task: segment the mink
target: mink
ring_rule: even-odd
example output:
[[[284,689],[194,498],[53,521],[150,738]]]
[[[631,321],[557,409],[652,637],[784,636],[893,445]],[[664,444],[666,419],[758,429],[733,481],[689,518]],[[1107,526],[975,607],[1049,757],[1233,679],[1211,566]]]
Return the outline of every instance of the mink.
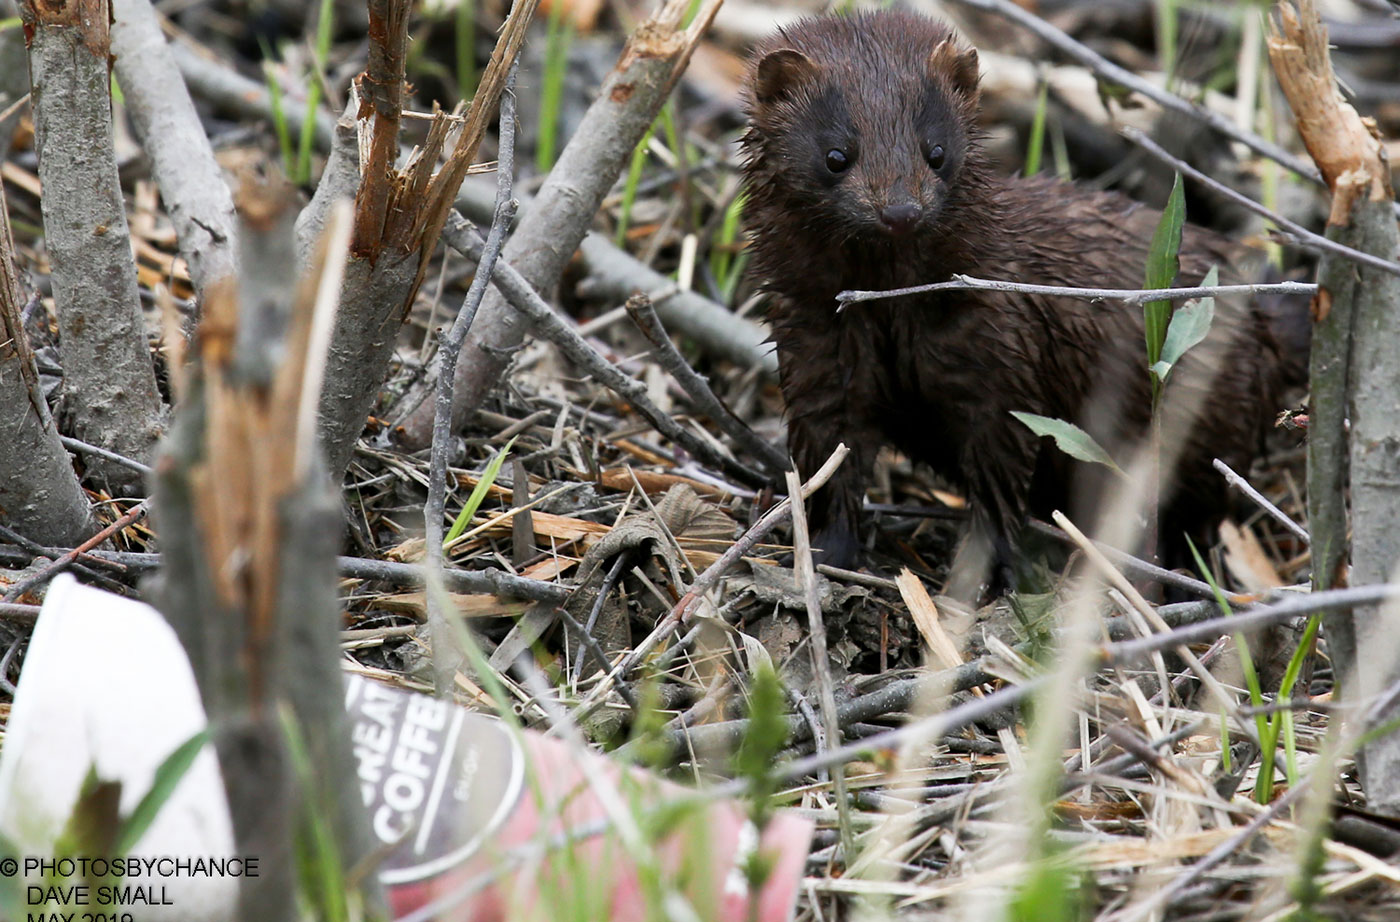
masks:
[[[1076,462],[1011,415],[1017,410],[1076,423],[1118,459],[1128,459],[1150,425],[1152,402],[1141,305],[989,291],[942,291],[838,307],[835,296],[844,289],[891,289],[945,280],[956,274],[1047,285],[1131,289],[1143,287],[1148,250],[1161,213],[1119,194],[1047,178],[997,175],[983,149],[978,119],[978,58],[946,25],[909,12],[889,11],[802,19],[759,46],[750,65],[745,102],[749,123],[742,142],[753,269],[765,290],[787,412],[789,449],[799,473],[810,476],[842,441],[852,452],[829,485],[814,494],[809,515],[819,559],[842,567],[859,563],[858,525],[865,483],[879,449],[888,444],[932,469],[971,499],[974,525],[992,544],[1003,568],[1011,561],[1027,514],[1045,517],[1054,509],[1087,517],[1111,481],[1106,468]],[[1220,301],[1209,334],[1170,375],[1165,390],[1159,528],[1162,542],[1201,541],[1226,512],[1225,483],[1210,463],[1215,456],[1243,471],[1258,453],[1287,383],[1287,360],[1262,309]],[[1211,266],[1238,261],[1242,248],[1207,229],[1186,225],[1181,243],[1179,284],[1197,284]]]

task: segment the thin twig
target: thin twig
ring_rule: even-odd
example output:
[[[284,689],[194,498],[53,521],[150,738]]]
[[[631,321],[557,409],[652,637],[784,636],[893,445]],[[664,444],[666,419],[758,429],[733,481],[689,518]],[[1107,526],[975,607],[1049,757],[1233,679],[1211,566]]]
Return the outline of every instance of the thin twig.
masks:
[[[1243,477],[1237,473],[1217,457],[1213,462],[1215,469],[1224,475],[1229,485],[1241,491],[1267,513],[1306,545],[1310,543],[1310,537],[1307,531],[1261,494]]]
[[[569,588],[559,584],[520,576],[499,570],[472,570],[448,569],[443,574],[444,589],[459,593],[486,593],[503,597],[558,604],[568,599]],[[424,584],[422,565],[345,556],[336,557],[337,574],[346,578],[378,581],[401,587],[418,587]],[[145,573],[159,569],[163,563],[162,555],[157,553],[124,552],[89,550],[81,556],[89,563]],[[23,566],[38,556],[56,557],[71,553],[74,549],[37,546],[36,550],[13,548],[0,544],[0,564]]]
[[[606,653],[588,630],[561,605],[556,611],[573,631],[581,637],[580,649],[585,649],[594,656],[602,670],[607,671],[610,667]],[[635,695],[626,683],[618,683],[616,689],[635,716],[639,713],[639,704]]]
[[[1201,122],[1223,135],[1241,143],[1258,154],[1274,161],[1318,184],[1322,182],[1320,174],[1311,164],[1281,147],[1235,125],[1231,120],[1151,83],[1114,63],[1053,25],[1008,0],[953,0],[958,4],[997,14],[1016,23],[1098,75],[1150,99],[1164,108]]]
[[[443,529],[448,453],[451,442],[451,418],[456,362],[481,302],[515,210],[512,192],[515,128],[514,85],[517,65],[512,63],[500,101],[496,210],[478,262],[478,269],[451,329],[440,348],[442,374],[437,379],[435,415],[430,460],[429,486],[425,512],[427,563],[434,571],[441,572],[444,567]],[[434,665],[439,693],[445,693],[450,688],[458,665],[453,636],[445,614],[437,605],[433,593],[427,595],[429,633],[432,640]]]
[[[954,273],[950,280],[922,285],[882,291],[850,290],[840,292],[835,299],[843,305],[837,311],[844,310],[849,304],[945,290],[976,290],[1035,294],[1089,300],[1112,300],[1132,304],[1142,304],[1155,301],[1246,294],[1276,293],[1313,295],[1317,290],[1315,284],[1290,281],[1271,283],[1243,284],[1155,289],[1107,289],[1044,285],[985,279]]]
[[[45,547],[0,522],[0,540],[17,546],[27,552],[29,556],[21,561],[6,561],[6,565],[26,566],[37,557],[47,557],[54,560],[65,553],[70,549],[55,550]],[[88,566],[89,563],[105,568],[124,575],[126,568],[94,557],[90,554],[82,554],[79,562],[75,561],[70,567],[75,574],[81,574],[90,581],[121,591],[124,587]],[[0,549],[9,549],[0,543]]]
[[[592,634],[607,598],[611,592],[625,567],[633,557],[632,550],[628,549],[618,554],[603,581],[586,620],[581,627],[580,633],[582,634],[573,665],[571,680],[575,685],[578,681],[581,672],[585,642],[593,640]],[[605,673],[610,667],[605,656],[599,660],[601,667]]]
[[[1185,591],[1204,599],[1214,600],[1216,591],[1205,582],[1142,560],[1096,540],[1093,544],[1110,560],[1127,574],[1136,578],[1153,580],[1167,586]],[[1076,543],[1066,532],[1050,524],[1037,519],[1029,519],[1028,526],[1034,531],[1071,545]],[[1233,602],[1250,603],[1254,598],[1226,591],[1226,599]]]
[[[732,413],[714,393],[707,381],[690,366],[667,334],[649,296],[641,292],[629,298],[625,305],[627,312],[641,332],[656,349],[654,356],[664,369],[669,372],[694,403],[697,410],[714,422],[741,447],[757,458],[766,468],[775,474],[785,470],[789,464],[786,455],[754,432],[747,424]]]
[[[0,601],[12,602],[31,589],[51,579],[72,564],[80,555],[101,543],[113,534],[120,531],[144,516],[147,511],[147,501],[142,501],[118,519],[77,547],[56,559],[38,572],[12,585]]]
[[[8,676],[9,667],[21,643],[23,638],[17,637],[9,645],[3,657],[0,657],[0,688],[13,699],[17,693],[17,687],[9,681]]]
[[[91,454],[147,475],[151,474],[152,469],[149,465],[101,447],[73,438],[60,435],[58,440],[66,448],[82,454]]]
[[[1132,127],[1122,127],[1119,133],[1154,157],[1189,178],[1216,192],[1230,201],[1274,223],[1277,227],[1276,235],[1287,242],[1312,252],[1333,254],[1393,274],[1400,275],[1400,264],[1331,240],[1296,223],[1200,171],[1168,152],[1140,130]]]
[[[791,502],[796,576],[802,587],[808,619],[810,645],[809,650],[817,683],[827,747],[840,746],[841,736],[825,628],[807,526],[804,502]],[[850,804],[847,794],[844,769],[839,765],[834,767],[831,774],[838,813],[841,839],[848,861],[854,852],[854,836],[851,825]],[[790,496],[802,496],[800,475],[794,470],[788,470],[785,477]],[[825,747],[818,746],[818,753]]]

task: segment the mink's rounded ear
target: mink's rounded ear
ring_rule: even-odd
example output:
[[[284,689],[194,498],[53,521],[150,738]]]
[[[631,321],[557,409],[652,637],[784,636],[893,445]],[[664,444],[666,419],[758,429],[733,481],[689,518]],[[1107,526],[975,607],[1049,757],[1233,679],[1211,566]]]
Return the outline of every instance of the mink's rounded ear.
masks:
[[[767,54],[759,61],[755,74],[753,90],[755,100],[761,105],[769,105],[791,96],[798,87],[814,78],[816,74],[816,67],[808,57],[793,49],[781,49]]]
[[[976,102],[979,94],[978,85],[979,77],[978,54],[974,48],[959,48],[952,36],[942,40],[932,51],[928,60],[928,71],[930,76],[941,77],[950,81],[955,92],[959,93],[969,102]]]

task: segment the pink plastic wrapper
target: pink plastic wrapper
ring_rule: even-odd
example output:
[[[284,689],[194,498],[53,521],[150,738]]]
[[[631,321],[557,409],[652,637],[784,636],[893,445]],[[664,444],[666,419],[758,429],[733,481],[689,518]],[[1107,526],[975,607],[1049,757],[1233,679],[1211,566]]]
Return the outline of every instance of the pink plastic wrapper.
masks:
[[[496,922],[554,918],[566,906],[570,916],[637,922],[652,916],[635,861],[607,820],[608,814],[579,762],[589,758],[629,815],[636,817],[668,884],[683,894],[702,919],[777,922],[791,918],[812,832],[809,820],[777,812],[760,833],[736,802],[718,801],[670,813],[647,809],[684,801],[689,791],[637,769],[625,769],[593,753],[576,754],[567,744],[526,730],[519,741],[499,721],[443,701],[351,676],[347,685],[347,704],[362,791],[375,835],[390,852],[380,871],[395,919],[431,919],[443,922]],[[755,891],[744,871],[756,853],[765,870]]]

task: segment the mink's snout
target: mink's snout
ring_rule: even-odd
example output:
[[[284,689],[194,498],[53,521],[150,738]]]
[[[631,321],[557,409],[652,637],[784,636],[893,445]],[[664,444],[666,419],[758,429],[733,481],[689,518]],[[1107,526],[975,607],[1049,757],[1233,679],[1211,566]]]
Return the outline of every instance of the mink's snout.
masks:
[[[906,201],[886,205],[879,211],[879,221],[882,229],[894,236],[904,236],[911,232],[918,224],[924,211],[919,204],[911,201]]]

